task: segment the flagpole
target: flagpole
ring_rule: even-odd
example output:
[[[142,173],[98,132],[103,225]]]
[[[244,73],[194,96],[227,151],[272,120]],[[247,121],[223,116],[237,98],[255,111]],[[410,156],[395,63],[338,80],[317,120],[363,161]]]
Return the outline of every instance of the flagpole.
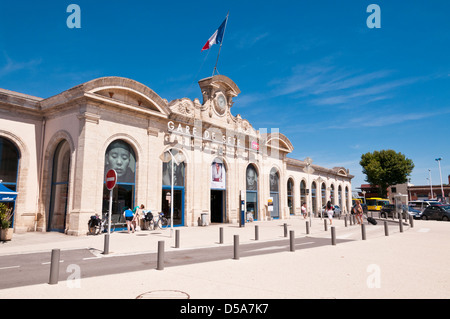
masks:
[[[226,17],[226,21],[223,35],[221,43],[219,49],[218,55],[216,61],[215,67],[214,67],[212,76],[214,76],[214,75],[217,70],[217,74],[219,74],[217,68],[218,63],[222,46],[224,40],[227,24],[228,23],[229,11],[228,12]]]

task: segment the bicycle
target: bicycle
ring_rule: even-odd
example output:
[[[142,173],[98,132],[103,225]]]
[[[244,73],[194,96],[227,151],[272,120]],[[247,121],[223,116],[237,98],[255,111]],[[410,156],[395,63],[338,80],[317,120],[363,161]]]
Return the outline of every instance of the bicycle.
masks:
[[[89,221],[88,222],[88,235],[98,235],[104,232],[107,232],[108,228],[108,213],[104,213],[102,219],[100,219],[98,214],[91,216]],[[111,231],[113,232],[115,229],[115,224],[111,224]]]
[[[154,230],[159,227],[162,230],[166,230],[170,225],[170,218],[166,218],[164,215],[164,213],[160,212],[158,215],[158,217],[156,221],[154,217],[153,220],[153,228]]]

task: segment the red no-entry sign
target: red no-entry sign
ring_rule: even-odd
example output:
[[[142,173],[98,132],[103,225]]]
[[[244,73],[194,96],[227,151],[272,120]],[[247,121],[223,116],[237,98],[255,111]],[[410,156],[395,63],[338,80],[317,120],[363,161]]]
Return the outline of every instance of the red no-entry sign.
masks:
[[[115,170],[112,169],[108,171],[106,175],[106,186],[108,190],[112,190],[115,186],[117,182],[117,174]]]

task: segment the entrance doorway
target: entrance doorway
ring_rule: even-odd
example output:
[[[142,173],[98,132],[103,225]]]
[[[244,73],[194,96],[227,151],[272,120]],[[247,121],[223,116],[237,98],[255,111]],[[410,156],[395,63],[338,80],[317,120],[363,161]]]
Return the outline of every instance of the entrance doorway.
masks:
[[[184,187],[174,187],[174,192],[173,197],[174,201],[173,212],[173,226],[184,226]],[[166,217],[171,217],[171,208],[170,204],[171,196],[171,189],[164,188],[162,192],[162,211]]]
[[[211,203],[210,207],[211,215],[211,223],[223,223],[225,219],[224,213],[225,211],[225,191],[223,190],[213,190],[212,188],[211,193]]]
[[[49,213],[48,223],[47,227],[48,231],[64,232],[66,227],[66,219],[68,195],[69,174],[70,162],[70,147],[68,141],[61,141],[58,145],[54,154],[52,172],[51,195]]]

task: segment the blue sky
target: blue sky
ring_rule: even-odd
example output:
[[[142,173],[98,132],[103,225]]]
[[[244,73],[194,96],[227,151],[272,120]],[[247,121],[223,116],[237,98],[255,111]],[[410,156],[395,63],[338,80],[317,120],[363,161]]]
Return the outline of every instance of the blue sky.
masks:
[[[249,1],[153,1],[133,0],[9,1],[3,0],[0,5],[0,87],[19,92],[46,98],[95,78],[105,76],[122,76],[141,82],[169,101],[180,97],[201,98],[197,80],[211,76],[219,48],[217,44],[207,51],[201,52],[201,48],[223,21],[229,10],[230,14],[218,67],[219,73],[230,77],[243,91],[236,99],[231,113],[247,118],[255,128],[278,129],[290,139],[295,149],[291,157],[301,159],[310,156],[315,164],[327,167],[344,166],[354,175],[353,189],[365,181],[359,163],[362,154],[376,150],[391,149],[404,154],[416,164],[410,181],[417,185],[427,184],[428,169],[431,169],[433,184],[439,184],[439,171],[435,158],[442,157],[442,176],[445,184],[450,171],[450,2],[446,0],[386,1],[343,0]],[[73,3],[81,7],[81,29],[69,29],[66,24],[68,6]],[[371,3],[379,5],[381,12],[381,28],[369,29],[365,23],[370,14],[365,11]]]

